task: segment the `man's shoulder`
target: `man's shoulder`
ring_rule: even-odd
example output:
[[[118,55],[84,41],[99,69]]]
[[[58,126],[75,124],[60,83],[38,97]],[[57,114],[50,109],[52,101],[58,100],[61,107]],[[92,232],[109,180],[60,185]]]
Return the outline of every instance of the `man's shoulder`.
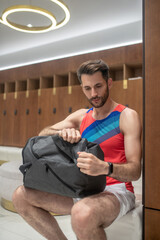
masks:
[[[123,133],[127,130],[128,131],[130,129],[140,129],[141,127],[141,123],[140,118],[138,114],[135,110],[132,109],[127,107],[127,108],[124,109],[121,114],[120,121],[120,126],[121,130]]]
[[[138,117],[138,114],[135,110],[128,107],[124,108],[124,109],[121,114],[122,117],[125,118],[131,118]]]
[[[78,110],[73,113],[74,115],[75,116],[79,117],[80,116],[84,116],[88,110],[89,109],[80,109]]]
[[[89,109],[80,109],[76,111],[69,115],[66,119],[67,120],[71,121],[72,122],[78,127],[79,127],[85,115],[88,110]]]

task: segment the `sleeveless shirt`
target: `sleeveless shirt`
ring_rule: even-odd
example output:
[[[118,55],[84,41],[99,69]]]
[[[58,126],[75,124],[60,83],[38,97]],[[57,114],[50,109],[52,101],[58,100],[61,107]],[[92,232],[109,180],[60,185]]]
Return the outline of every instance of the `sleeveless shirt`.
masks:
[[[93,108],[89,109],[86,113],[83,119],[80,127],[80,131],[82,138],[86,138],[88,141],[93,142],[99,144],[104,153],[104,161],[109,162],[121,164],[126,163],[126,159],[124,145],[124,136],[120,131],[119,121],[121,112],[125,109],[125,106],[124,106],[120,104],[115,107],[115,109],[105,118],[100,120],[96,120],[92,117],[93,109]],[[106,178],[106,185],[118,184],[123,182],[121,182],[108,176]],[[133,187],[131,182],[125,182],[126,188],[128,190],[134,193],[133,188]]]

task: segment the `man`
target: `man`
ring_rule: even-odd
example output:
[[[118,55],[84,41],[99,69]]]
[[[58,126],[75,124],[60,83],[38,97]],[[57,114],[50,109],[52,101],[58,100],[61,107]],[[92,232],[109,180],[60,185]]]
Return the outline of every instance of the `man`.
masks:
[[[39,135],[48,135],[59,134],[65,140],[71,143],[79,142],[81,136],[86,138],[90,141],[97,142],[101,147],[105,156],[105,162],[101,161],[94,155],[84,152],[78,152],[77,165],[83,173],[94,176],[103,174],[107,174],[107,185],[104,192],[81,199],[74,199],[54,194],[46,193],[35,190],[28,189],[23,186],[19,187],[15,192],[13,196],[13,202],[17,211],[27,222],[47,239],[52,240],[65,240],[67,239],[62,232],[53,216],[49,212],[64,214],[71,214],[71,222],[73,230],[79,240],[107,240],[104,228],[109,226],[111,223],[125,214],[134,207],[135,199],[132,186],[131,181],[136,180],[140,177],[141,171],[141,140],[140,142],[141,130],[140,121],[136,112],[117,103],[110,98],[109,91],[112,85],[112,80],[109,76],[108,66],[101,60],[96,60],[83,63],[78,70],[78,77],[81,83],[82,89],[84,93],[93,107],[91,110],[82,109],[77,111],[70,115],[64,120],[52,126],[48,127],[41,131]]]

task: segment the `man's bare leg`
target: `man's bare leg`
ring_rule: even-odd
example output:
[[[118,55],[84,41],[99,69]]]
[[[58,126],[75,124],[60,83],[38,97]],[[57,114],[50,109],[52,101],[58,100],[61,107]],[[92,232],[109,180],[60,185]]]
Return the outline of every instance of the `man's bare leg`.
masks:
[[[118,199],[112,194],[107,192],[103,192],[103,193],[91,196],[83,199],[76,203],[73,207],[71,213],[72,226],[75,233],[79,240],[106,240],[107,238],[103,227],[107,227],[115,220],[119,213],[120,209],[120,205]]]
[[[13,197],[13,203],[18,213],[36,230],[47,239],[50,240],[65,240],[67,239],[59,227],[57,222],[55,219],[49,212],[52,212],[62,214],[69,214],[71,213],[71,209],[73,205],[73,201],[72,198],[65,197],[54,194],[46,193],[40,191],[34,190],[21,186],[14,192]]]

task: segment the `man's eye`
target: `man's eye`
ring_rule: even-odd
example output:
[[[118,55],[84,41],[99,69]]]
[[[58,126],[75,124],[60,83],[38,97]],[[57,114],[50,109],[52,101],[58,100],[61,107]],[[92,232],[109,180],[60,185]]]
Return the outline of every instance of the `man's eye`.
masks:
[[[85,88],[86,91],[89,91],[91,89],[89,88]]]

